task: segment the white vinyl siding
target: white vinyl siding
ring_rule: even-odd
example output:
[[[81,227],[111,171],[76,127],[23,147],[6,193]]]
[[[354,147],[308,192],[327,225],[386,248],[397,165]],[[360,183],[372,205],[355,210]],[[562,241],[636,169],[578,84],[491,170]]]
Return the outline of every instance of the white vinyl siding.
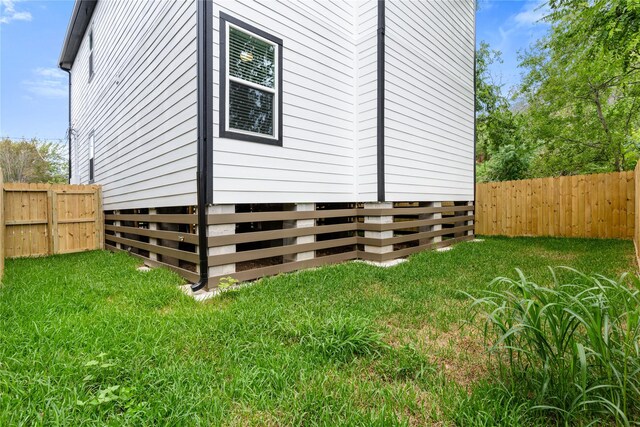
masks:
[[[354,201],[355,191],[354,65],[353,18],[355,4],[350,2],[298,1],[214,1],[214,47],[214,132],[213,203],[341,202]],[[219,10],[282,39],[283,115],[283,147],[274,146],[230,139],[219,139],[218,93],[219,57]]]
[[[377,56],[378,0],[365,0],[357,3],[356,14],[355,42],[356,46],[356,77],[357,81],[356,92],[356,142],[357,154],[356,158],[357,182],[357,201],[376,201],[378,196],[377,191],[377,74]]]
[[[316,0],[213,0],[213,71],[213,200],[215,204],[377,201],[378,1]],[[72,86],[73,168],[72,183],[89,183],[89,132],[95,131],[95,182],[103,185],[104,205],[106,210],[189,205],[196,205],[197,75],[197,1],[100,1],[97,6],[71,71]],[[474,5],[472,0],[437,0],[425,2],[395,0],[386,2],[385,65],[385,163],[386,199],[390,201],[429,201],[470,200],[473,196],[473,103]],[[219,32],[221,11],[282,40],[282,147],[220,137],[220,59]],[[89,31],[94,33],[95,73],[89,84]]]
[[[95,156],[96,160],[95,182],[103,185],[104,205],[105,210],[186,205],[196,204],[196,174],[197,102],[196,1],[185,2],[142,0],[138,1],[99,1],[71,71],[72,79],[72,127],[76,131],[74,153],[77,148],[78,166],[73,173],[72,182],[85,183],[89,181],[87,137],[93,129],[96,136]],[[89,84],[89,30],[94,30],[94,48],[99,55],[95,74]]]
[[[443,0],[423,2],[396,0],[386,2],[385,80],[385,175],[387,200],[394,201],[408,200],[417,201],[464,201],[473,199],[474,174],[474,30],[475,6],[472,0]]]

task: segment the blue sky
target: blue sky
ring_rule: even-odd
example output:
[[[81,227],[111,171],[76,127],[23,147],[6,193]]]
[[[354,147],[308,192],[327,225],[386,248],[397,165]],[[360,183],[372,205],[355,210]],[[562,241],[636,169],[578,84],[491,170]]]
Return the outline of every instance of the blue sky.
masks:
[[[67,74],[57,68],[58,58],[73,5],[73,0],[28,1],[24,0],[0,0],[0,136],[51,139],[64,139],[67,123]],[[537,22],[545,11],[537,10],[541,0],[510,1],[482,0],[477,16],[477,41],[485,40],[503,53],[504,63],[494,66],[494,73],[505,86],[505,92],[520,80],[517,68],[517,52],[525,48],[544,33],[546,26]]]
[[[503,63],[494,65],[492,72],[498,83],[504,84],[503,93],[507,94],[510,88],[517,84],[520,80],[520,71],[517,67],[518,63],[518,53],[525,50],[531,43],[543,36],[548,29],[548,24],[539,21],[549,11],[544,6],[547,1],[535,0],[516,1],[480,0],[480,8],[477,13],[476,30],[477,45],[482,41],[488,42],[493,49],[501,51]]]

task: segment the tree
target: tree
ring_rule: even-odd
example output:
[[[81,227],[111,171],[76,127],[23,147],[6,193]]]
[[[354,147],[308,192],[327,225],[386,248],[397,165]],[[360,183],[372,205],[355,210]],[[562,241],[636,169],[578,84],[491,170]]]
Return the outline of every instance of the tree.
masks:
[[[482,41],[476,53],[476,98],[475,102],[476,118],[476,161],[480,164],[477,169],[479,181],[523,178],[526,174],[526,166],[521,127],[519,115],[512,111],[509,101],[502,93],[502,85],[497,82],[490,70],[490,66],[497,62],[501,62],[501,52],[491,49],[487,42]],[[516,158],[522,160],[522,164],[516,168],[518,172],[507,172],[512,168],[507,164]],[[494,162],[494,156],[498,157]]]
[[[527,138],[536,150],[537,158],[533,160],[533,173],[538,176],[559,175],[623,170],[632,168],[637,160],[640,149],[640,142],[637,137],[640,121],[640,70],[633,55],[637,55],[637,34],[630,34],[619,26],[612,17],[623,12],[636,16],[622,5],[628,3],[624,0],[591,2],[572,0],[552,2],[553,12],[546,18],[552,25],[550,33],[521,57],[521,66],[526,72],[520,90],[528,105],[525,116]],[[626,47],[611,49],[613,40],[626,43]]]
[[[13,141],[8,138],[3,138],[0,143],[0,164],[5,182],[66,182],[67,178],[65,158],[62,154],[62,148],[58,143],[41,141],[34,139],[27,141]]]
[[[510,144],[501,147],[487,163],[485,172],[486,180],[491,181],[502,181],[523,179],[527,177],[529,166],[529,159],[528,155],[523,149]]]

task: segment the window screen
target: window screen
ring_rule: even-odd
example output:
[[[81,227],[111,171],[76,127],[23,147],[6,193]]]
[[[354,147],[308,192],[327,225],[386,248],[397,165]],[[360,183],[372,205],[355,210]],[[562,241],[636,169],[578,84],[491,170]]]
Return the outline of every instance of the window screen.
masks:
[[[221,89],[221,119],[221,137],[279,144],[281,140],[281,56],[282,42],[258,29],[254,28],[235,19],[221,14],[221,49],[225,50],[221,57],[221,71],[223,71]]]

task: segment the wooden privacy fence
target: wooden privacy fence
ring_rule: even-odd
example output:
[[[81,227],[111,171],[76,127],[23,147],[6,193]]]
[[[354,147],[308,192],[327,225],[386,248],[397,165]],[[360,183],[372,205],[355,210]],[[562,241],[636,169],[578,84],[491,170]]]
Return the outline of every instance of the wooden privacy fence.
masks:
[[[482,183],[476,185],[476,233],[486,235],[586,237],[634,239],[636,203],[636,178],[633,171],[600,174],[544,178],[526,180]]]
[[[101,188],[97,185],[37,184],[15,183],[2,184],[2,191],[0,215],[0,227],[4,228],[2,235],[2,253],[6,258],[69,253],[103,248],[104,228]]]

